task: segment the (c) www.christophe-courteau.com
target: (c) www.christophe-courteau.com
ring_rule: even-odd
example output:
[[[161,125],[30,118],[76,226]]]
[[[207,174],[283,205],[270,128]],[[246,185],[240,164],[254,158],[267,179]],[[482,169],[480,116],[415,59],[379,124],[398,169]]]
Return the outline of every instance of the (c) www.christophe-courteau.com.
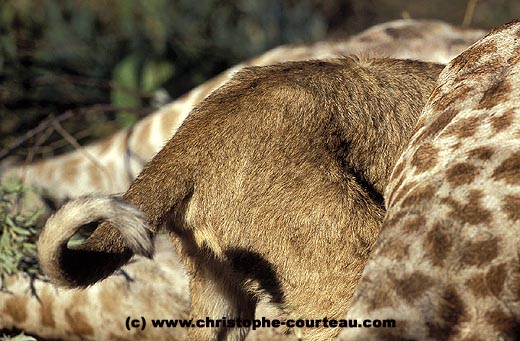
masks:
[[[286,320],[270,319],[263,317],[260,319],[228,319],[224,317],[220,319],[214,319],[207,317],[204,319],[150,319],[152,328],[212,328],[216,327],[231,328],[251,328],[254,330],[260,328],[277,328],[281,327],[296,328],[383,328],[396,328],[396,321],[392,319],[386,319],[382,320],[376,319],[367,319],[359,321],[355,319],[329,319],[325,318],[321,319],[290,319]],[[133,318],[128,316],[126,320],[126,326],[127,330],[136,329],[144,330],[147,325],[147,320],[142,316],[138,318]]]

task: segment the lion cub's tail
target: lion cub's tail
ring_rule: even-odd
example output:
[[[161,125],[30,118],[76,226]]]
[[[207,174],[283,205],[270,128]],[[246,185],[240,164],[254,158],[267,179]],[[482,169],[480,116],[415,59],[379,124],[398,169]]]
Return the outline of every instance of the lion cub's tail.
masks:
[[[76,199],[69,202],[49,218],[39,237],[37,245],[39,262],[44,273],[55,283],[66,287],[88,286],[106,277],[129,260],[132,255],[136,254],[152,258],[154,253],[153,234],[148,225],[144,213],[138,208],[119,197],[113,196],[90,196]],[[96,238],[96,230],[85,243],[76,247],[67,246],[68,241],[80,228],[94,223],[99,228],[100,223],[109,225],[110,233],[115,237],[103,242]],[[91,245],[100,245],[93,249]]]

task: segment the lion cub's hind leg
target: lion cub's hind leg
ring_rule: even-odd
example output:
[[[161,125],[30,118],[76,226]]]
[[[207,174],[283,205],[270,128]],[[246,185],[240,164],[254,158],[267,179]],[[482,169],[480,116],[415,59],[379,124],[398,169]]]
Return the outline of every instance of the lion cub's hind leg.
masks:
[[[250,293],[245,292],[243,288],[236,283],[231,282],[227,280],[228,276],[216,278],[215,271],[215,266],[223,266],[220,264],[198,264],[196,268],[190,272],[190,290],[192,299],[191,306],[191,316],[193,325],[198,323],[202,327],[197,326],[188,330],[189,340],[225,340],[230,341],[239,340],[243,340],[249,331],[249,327],[238,327],[236,324],[237,319],[253,321],[255,317],[255,312],[257,301]],[[234,320],[235,325],[231,327],[232,320]]]

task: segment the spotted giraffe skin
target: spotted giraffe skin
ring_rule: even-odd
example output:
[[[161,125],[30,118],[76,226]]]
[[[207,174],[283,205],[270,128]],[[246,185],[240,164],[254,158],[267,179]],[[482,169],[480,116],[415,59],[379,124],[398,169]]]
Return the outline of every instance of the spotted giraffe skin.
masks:
[[[181,328],[147,328],[143,331],[133,328],[129,332],[125,327],[126,318],[130,316],[134,319],[143,316],[147,319],[153,318],[186,319],[189,315],[188,279],[182,270],[179,259],[171,250],[171,244],[164,235],[156,241],[157,252],[154,261],[137,256],[134,262],[126,266],[117,274],[100,283],[85,290],[68,290],[58,288],[45,281],[36,280],[31,284],[25,276],[9,276],[5,284],[10,292],[0,292],[0,328],[9,330],[14,328],[45,339],[74,341],[79,340],[182,340],[186,338],[186,330]]]
[[[400,58],[407,58],[442,63],[446,63],[465,48],[485,34],[482,30],[459,28],[440,21],[428,20],[398,20],[376,26],[350,38],[338,41],[328,41],[305,45],[277,47],[257,57],[233,67],[198,87],[137,123],[130,129],[123,130],[108,138],[73,152],[31,164],[13,167],[5,172],[3,179],[12,178],[22,179],[27,183],[46,188],[55,199],[71,198],[95,192],[102,193],[116,193],[125,191],[131,182],[140,172],[145,164],[156,154],[175,132],[194,106],[226,81],[237,71],[245,66],[273,64],[279,62],[297,60],[331,58],[343,55],[360,54]]]
[[[236,67],[206,83],[137,124],[133,129],[120,132],[110,138],[85,148],[105,168],[101,171],[79,152],[75,152],[26,167],[26,178],[42,185],[51,186],[59,197],[72,197],[92,191],[115,192],[124,190],[133,176],[139,172],[142,161],[147,161],[175,131],[192,107],[241,67],[247,65],[262,65],[285,60],[329,57],[343,54],[362,53],[445,62],[484,34],[481,30],[462,30],[441,22],[418,20],[402,20],[376,26],[346,41],[338,42],[322,42],[307,46],[286,46],[277,48],[253,60]],[[55,289],[45,282],[35,281],[35,287],[42,303],[30,292],[27,277],[21,276],[12,278],[8,284],[14,295],[0,293],[0,328],[17,328],[46,338],[68,340],[114,340],[129,339],[181,340],[185,338],[184,330],[160,330],[162,334],[134,333],[131,337],[121,324],[126,316],[140,313],[147,317],[186,318],[188,291],[184,271],[174,261],[167,262],[167,251],[161,251],[152,264],[140,258],[125,269],[131,280],[121,275],[115,276],[88,289],[79,295]],[[291,338],[275,333],[267,328],[249,332],[248,340],[270,340]],[[102,299],[115,296],[122,304],[110,307]],[[161,297],[153,306],[148,305],[152,296]],[[256,316],[270,316],[268,311],[260,310]],[[46,318],[51,310],[55,319]],[[150,267],[149,271],[142,270],[146,263]],[[14,174],[21,169],[13,169],[10,174]],[[172,307],[171,301],[180,303]],[[61,177],[62,183],[55,183]]]
[[[415,133],[396,166],[385,194],[388,209],[381,233],[360,281],[347,319],[396,319],[396,328],[357,328],[343,330],[339,340],[514,340],[520,333],[520,42],[520,22],[512,22],[494,30],[449,63],[439,77],[437,85],[421,115]]]

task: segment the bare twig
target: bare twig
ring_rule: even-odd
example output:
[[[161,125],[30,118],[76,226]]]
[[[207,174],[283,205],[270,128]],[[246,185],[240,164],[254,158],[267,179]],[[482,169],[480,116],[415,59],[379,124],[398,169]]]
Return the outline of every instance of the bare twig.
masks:
[[[54,121],[59,122],[68,119],[73,115],[72,111],[68,111],[56,117],[50,117],[41,122],[38,126],[32,129],[27,132],[22,136],[17,139],[6,148],[0,151],[0,160],[7,156],[13,150],[21,145],[26,141],[50,127]]]
[[[38,126],[28,131],[22,136],[18,138],[7,147],[0,151],[0,160],[9,155],[12,151],[20,146],[28,140],[36,135],[53,126],[54,122],[61,122],[73,116],[73,114],[84,114],[89,113],[125,111],[135,112],[141,115],[149,114],[150,110],[146,109],[126,108],[116,107],[109,104],[97,104],[85,108],[81,108],[74,110],[69,110],[55,117],[51,116],[42,121]]]
[[[71,134],[67,132],[59,122],[55,121],[54,120],[53,125],[56,131],[66,140],[73,146],[87,159],[94,164],[94,166],[107,175],[109,179],[109,183],[112,184],[114,183],[111,175],[107,168],[102,165],[95,157],[79,144],[79,143]]]
[[[475,8],[476,6],[477,0],[468,0],[465,12],[464,18],[462,23],[462,27],[468,27],[471,25],[474,15]]]
[[[59,139],[44,146],[39,146],[37,153],[42,155],[47,154],[53,155],[53,154],[57,150],[64,147],[69,144],[68,141],[67,141],[63,139]],[[73,135],[75,139],[79,141],[80,140],[89,136],[92,134],[91,129],[85,129],[78,132]]]
[[[101,81],[91,78],[78,76],[67,74],[54,75],[62,82],[68,82],[75,85],[85,86],[103,89],[108,89],[120,91],[128,95],[137,97],[141,99],[150,99],[154,96],[152,94],[141,91],[138,89],[132,89],[126,86],[117,83],[113,81]],[[57,82],[50,79],[37,79],[34,84],[39,86],[52,84]]]
[[[54,131],[53,127],[47,127],[45,131],[38,137],[35,143],[36,147],[42,144],[43,144],[50,134]],[[34,158],[34,148],[31,148],[28,152],[28,153],[25,159],[25,163],[31,163]],[[23,193],[20,193],[20,196],[17,198],[16,203],[18,210],[21,210],[23,203]],[[27,174],[26,169],[24,169],[21,178],[21,183],[25,183],[25,179]]]

